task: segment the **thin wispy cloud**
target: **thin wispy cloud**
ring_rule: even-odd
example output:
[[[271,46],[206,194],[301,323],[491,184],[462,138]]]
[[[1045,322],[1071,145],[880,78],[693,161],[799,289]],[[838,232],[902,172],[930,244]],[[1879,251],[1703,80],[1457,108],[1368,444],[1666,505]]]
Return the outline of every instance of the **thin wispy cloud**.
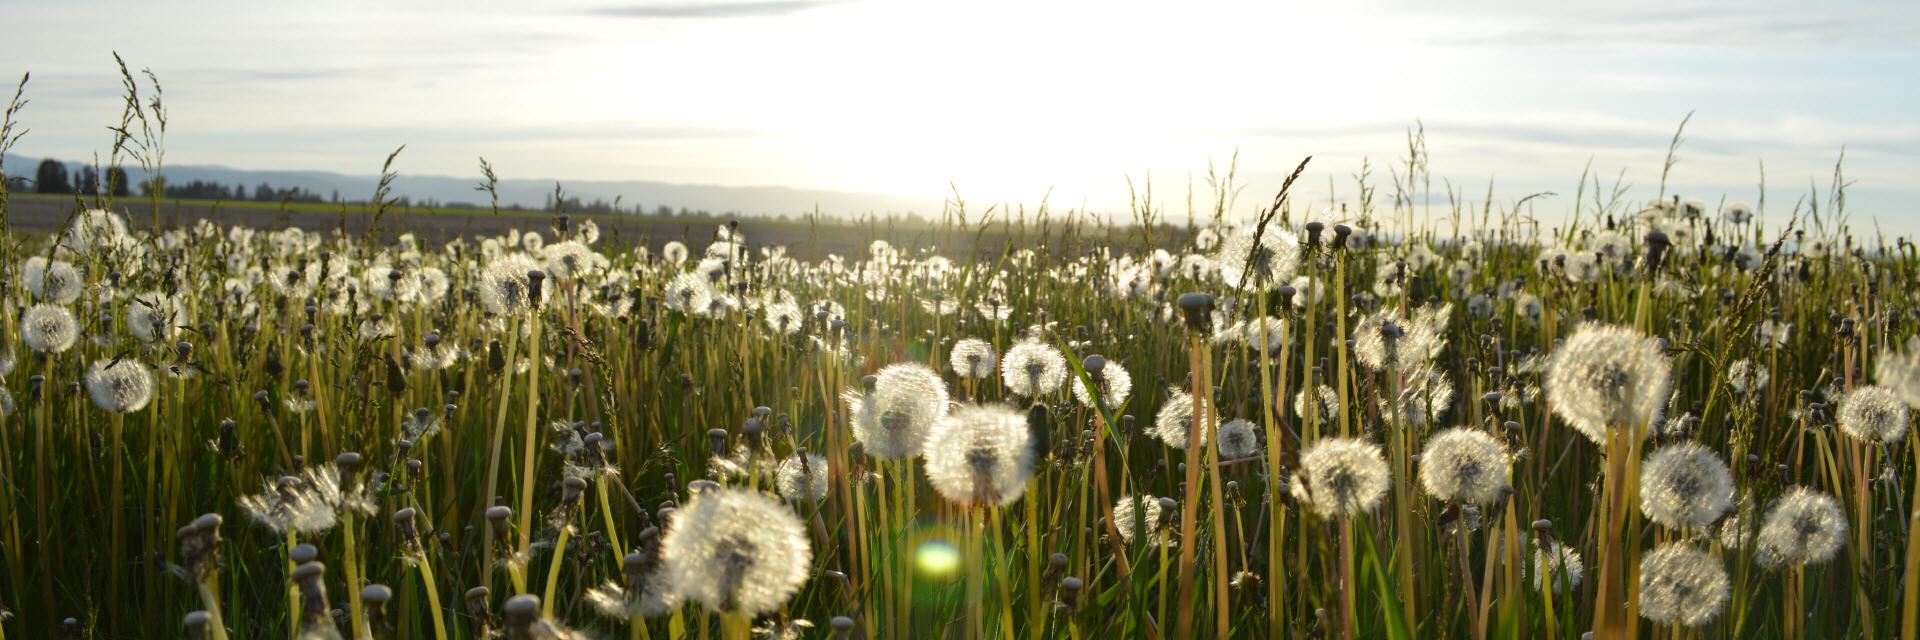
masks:
[[[707,19],[780,16],[789,15],[836,4],[842,4],[842,0],[766,0],[760,1],[726,2],[658,2],[627,4],[597,7],[584,10],[589,15],[605,17],[654,19]]]

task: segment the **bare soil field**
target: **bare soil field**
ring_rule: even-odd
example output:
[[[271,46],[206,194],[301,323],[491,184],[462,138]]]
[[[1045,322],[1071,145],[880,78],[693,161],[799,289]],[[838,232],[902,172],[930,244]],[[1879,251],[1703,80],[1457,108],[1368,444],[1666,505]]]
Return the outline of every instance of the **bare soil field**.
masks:
[[[869,224],[827,219],[816,225],[808,222],[747,216],[738,219],[750,243],[756,247],[785,246],[792,257],[815,261],[828,255],[863,256],[874,239],[884,239],[900,247],[926,248],[955,259],[974,249],[976,234],[882,221]],[[205,201],[167,201],[161,203],[160,226],[190,225],[204,218],[223,225],[241,225],[264,229],[298,227],[312,232],[345,228],[351,234],[363,234],[374,220],[370,211],[350,205],[346,211],[318,211],[313,204],[287,210],[247,204],[218,204]],[[433,210],[414,209],[400,212],[390,211],[381,223],[383,236],[411,231],[424,241],[438,243],[457,237],[496,235],[515,228],[550,234],[553,221],[551,213],[523,211]],[[704,246],[725,218],[603,215],[571,215],[572,221],[591,219],[600,227],[603,240],[617,246],[640,244],[656,251],[665,243],[678,240],[695,247]],[[17,234],[50,234],[63,226],[77,207],[70,198],[15,194],[11,200],[8,223]],[[977,237],[980,249],[997,254],[1008,242],[1022,242],[1022,236],[997,224]],[[135,228],[153,225],[153,214],[144,200],[122,200],[114,205]],[[1097,237],[1067,244],[1075,254],[1103,243]],[[1036,250],[1047,249],[1042,243],[1032,242]],[[1124,242],[1137,243],[1138,237],[1128,237]]]

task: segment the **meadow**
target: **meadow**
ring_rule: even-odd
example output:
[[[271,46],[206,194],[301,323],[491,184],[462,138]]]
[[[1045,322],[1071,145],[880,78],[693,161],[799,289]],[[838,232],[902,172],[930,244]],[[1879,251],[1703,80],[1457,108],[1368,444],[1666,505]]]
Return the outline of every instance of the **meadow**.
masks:
[[[1908,412],[1920,403],[1919,252],[1907,239],[1854,234],[1841,178],[1788,206],[1659,196],[1637,202],[1585,175],[1573,197],[1433,206],[1420,145],[1383,185],[1360,172],[1343,203],[1297,203],[1286,186],[1251,214],[1237,214],[1231,177],[1180,227],[1148,201],[1127,224],[1066,212],[950,209],[920,242],[898,244],[856,224],[828,232],[852,251],[763,240],[754,219],[703,224],[695,237],[610,236],[597,221],[556,212],[476,233],[412,232],[433,219],[387,211],[384,181],[357,228],[162,220],[160,199],[73,198],[47,233],[3,231],[0,328],[0,638],[383,638],[1583,638],[1913,637],[1920,619],[1917,461]],[[165,118],[128,75],[130,100],[113,155],[159,170]]]

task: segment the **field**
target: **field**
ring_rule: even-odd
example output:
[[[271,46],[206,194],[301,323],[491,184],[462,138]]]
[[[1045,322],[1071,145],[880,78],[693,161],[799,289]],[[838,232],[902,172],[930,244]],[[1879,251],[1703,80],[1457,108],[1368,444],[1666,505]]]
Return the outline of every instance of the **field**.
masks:
[[[1357,199],[1326,208],[1296,202],[1285,187],[1253,212],[1235,206],[1231,179],[1179,227],[1144,200],[1129,224],[1072,213],[951,207],[933,222],[651,218],[440,212],[386,206],[391,171],[368,205],[299,207],[0,194],[0,520],[0,638],[94,638],[1052,638],[1913,638],[1920,629],[1920,472],[1909,411],[1920,404],[1919,252],[1908,239],[1853,235],[1842,178],[1787,207],[1685,198],[1660,191],[1640,203],[1587,182],[1554,213],[1531,196],[1435,209],[1419,144],[1386,186],[1355,173]],[[112,156],[158,168],[160,99],[143,100],[130,72],[128,111]]]
[[[910,246],[932,245],[958,254],[977,242],[993,250],[1008,242],[1010,229],[1002,225],[966,231],[885,217],[868,216],[863,218],[823,217],[819,221],[755,219],[756,234],[769,246],[786,246],[798,259],[819,260],[830,254],[858,255],[875,239]],[[366,203],[342,205],[296,203],[222,202],[207,200],[162,200],[157,208],[161,226],[185,226],[204,219],[221,224],[267,229],[294,227],[317,232],[344,230],[350,235],[364,235],[375,216]],[[556,212],[501,210],[393,208],[383,230],[408,232],[427,242],[441,243],[458,237],[504,234],[514,229],[544,231]],[[657,249],[672,241],[688,242],[706,238],[714,227],[733,218],[705,216],[572,215],[572,219],[594,221],[611,243]],[[71,194],[12,194],[10,223],[15,234],[44,235],[62,230],[76,211],[97,205],[90,196],[80,205]],[[142,214],[133,222],[152,225],[154,207],[139,198]]]
[[[672,248],[614,240],[609,223],[546,217],[541,239],[471,216],[477,236],[431,243],[416,235],[337,233],[338,217],[223,208],[224,220],[186,223],[193,207],[164,208],[161,229],[139,226],[146,201],[77,215],[70,225],[8,244],[0,513],[0,588],[15,637],[238,637],[1060,637],[1673,637],[1897,637],[1914,630],[1910,406],[1920,382],[1912,336],[1914,248],[1758,226],[1742,204],[1715,211],[1681,200],[1587,213],[1544,236],[1498,226],[1455,235],[1377,233],[1371,216],[1311,220],[1276,201],[1256,219],[1199,228],[1171,252],[1140,247],[1136,230],[1114,226],[1099,251],[1052,252],[1086,230],[1004,225],[1014,243],[937,253],[863,239],[855,251],[762,241],[759,222],[701,226]],[[20,234],[61,216],[14,199]]]

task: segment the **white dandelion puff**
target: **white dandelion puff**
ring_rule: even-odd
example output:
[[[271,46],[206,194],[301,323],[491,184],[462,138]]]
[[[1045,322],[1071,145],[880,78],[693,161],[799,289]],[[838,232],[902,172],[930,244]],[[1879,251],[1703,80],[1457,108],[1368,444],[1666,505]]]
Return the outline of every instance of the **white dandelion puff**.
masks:
[[[1554,413],[1595,443],[1605,444],[1612,428],[1635,428],[1651,423],[1659,414],[1667,399],[1670,365],[1657,340],[1645,337],[1629,328],[1590,323],[1582,326],[1553,353],[1545,378],[1546,390]]]
[[[1703,528],[1709,526],[1732,509],[1733,479],[1727,465],[1710,448],[1691,442],[1683,442],[1663,447],[1647,456],[1642,463],[1640,496],[1642,512],[1652,521],[1671,528]]]
[[[1110,408],[1115,408],[1125,404],[1132,389],[1132,377],[1121,364],[1108,360],[1098,374],[1088,371],[1088,375],[1097,381],[1100,401]],[[1083,406],[1091,408],[1095,407],[1094,398],[1078,376],[1073,378],[1071,387],[1074,398]]]
[[[78,271],[70,264],[64,261],[56,260],[50,261],[40,256],[34,256],[26,260],[20,271],[28,292],[37,300],[57,304],[68,304],[78,299],[83,292],[85,283]]]
[[[1158,438],[1171,448],[1182,451],[1188,447],[1194,420],[1194,405],[1192,396],[1184,391],[1175,389],[1170,391],[1169,397],[1156,414],[1154,422],[1147,430],[1148,435]],[[1200,431],[1198,445],[1203,446],[1208,444],[1208,428]],[[1218,415],[1210,411],[1210,426],[1218,424]]]
[[[489,263],[479,277],[479,297],[486,310],[500,316],[516,315],[527,311],[531,308],[533,292],[529,273],[541,270],[541,264],[525,254],[516,253],[497,258]],[[544,302],[551,294],[552,286],[542,286],[539,291],[540,303]]]
[[[678,275],[669,281],[665,290],[664,300],[667,308],[687,314],[700,314],[710,307],[714,299],[714,292],[707,277],[698,273],[689,272]]]
[[[1579,552],[1559,542],[1549,541],[1541,545],[1537,546],[1533,555],[1532,569],[1534,578],[1533,584],[1535,588],[1544,592],[1550,583],[1555,594],[1578,588],[1584,577],[1584,560]]]
[[[1842,432],[1856,439],[1877,444],[1887,444],[1896,442],[1903,438],[1909,425],[1909,408],[1893,390],[1877,386],[1860,386],[1844,397],[1839,404],[1836,419]]]
[[[1889,349],[1883,352],[1876,358],[1874,379],[1878,385],[1892,391],[1910,407],[1920,408],[1920,335],[1908,339],[1903,349]]]
[[[863,394],[850,392],[847,396],[853,418],[852,427],[853,435],[863,446],[868,455],[882,459],[901,458],[919,454],[928,435],[947,413],[948,392],[945,383],[930,369],[915,363],[899,363],[880,369],[870,392]]]
[[[1776,502],[1766,517],[1756,536],[1755,558],[1762,566],[1770,569],[1788,565],[1820,564],[1829,560],[1846,542],[1848,526],[1837,502],[1832,496],[1803,487],[1794,487]]]
[[[1389,484],[1389,469],[1378,446],[1358,439],[1327,437],[1318,441],[1300,454],[1300,469],[1290,487],[1294,496],[1311,506],[1314,511],[1326,517],[1349,517],[1372,510],[1379,505]]]
[[[129,413],[141,410],[152,400],[154,389],[152,373],[140,363],[128,359],[104,360],[94,361],[85,377],[85,384],[88,394],[96,405],[102,409],[116,413]]]
[[[1024,342],[1014,346],[1007,351],[1002,362],[1003,382],[1011,392],[1029,398],[1035,398],[1058,389],[1065,381],[1067,370],[1065,358],[1056,348],[1040,342]]]
[[[926,475],[931,485],[946,499],[962,505],[1007,505],[1019,500],[1033,471],[1033,456],[1026,416],[1023,412],[998,405],[960,407],[942,420],[929,436],[924,452]]]
[[[178,334],[180,324],[184,323],[184,307],[177,298],[155,290],[137,295],[126,303],[125,320],[129,331],[142,342],[152,342],[168,340]]]
[[[1756,362],[1751,359],[1743,358],[1729,365],[1727,376],[1729,386],[1737,393],[1742,394],[1755,393],[1765,389],[1770,381],[1770,375],[1765,365]]]
[[[1312,393],[1312,397],[1317,406],[1310,407],[1314,410],[1316,420],[1323,422],[1338,421],[1341,406],[1337,391],[1329,385],[1321,384]],[[1307,416],[1310,408],[1309,401],[1309,392],[1303,389],[1295,394],[1294,405],[1295,414],[1303,418]]]
[[[776,469],[775,476],[777,490],[784,499],[796,502],[816,502],[825,498],[829,492],[828,461],[822,456],[811,453],[797,453],[783,460]]]
[[[1641,616],[1656,623],[1694,627],[1706,624],[1718,617],[1729,599],[1731,588],[1727,573],[1719,560],[1684,543],[1670,543],[1647,554],[1640,563],[1639,602]]]
[[[1489,505],[1502,498],[1509,487],[1509,455],[1504,444],[1484,431],[1466,428],[1453,428],[1441,432],[1429,438],[1419,460],[1419,478],[1424,491],[1439,500],[1470,505]]]
[[[695,495],[686,505],[674,511],[661,542],[662,567],[672,592],[712,609],[754,616],[780,609],[804,583],[810,571],[811,551],[802,523],[793,511],[777,500],[756,492],[736,489],[721,489]]]
[[[1116,502],[1112,512],[1115,528],[1124,543],[1130,544],[1135,540],[1136,530],[1146,533],[1146,543],[1157,546],[1174,546],[1177,541],[1177,535],[1173,535],[1163,524],[1164,509],[1159,499],[1151,495],[1142,495],[1135,497],[1125,497]],[[1139,510],[1135,509],[1135,500],[1139,502]]]
[[[975,338],[966,338],[955,343],[949,354],[949,363],[957,375],[964,378],[978,379],[990,377],[996,369],[997,355],[992,345],[986,341]]]
[[[35,352],[48,353],[61,353],[72,347],[79,337],[79,327],[74,317],[66,308],[49,304],[36,304],[23,314],[20,321],[22,342]]]
[[[1260,452],[1260,444],[1256,429],[1252,423],[1244,419],[1236,419],[1222,424],[1218,429],[1218,446],[1220,457],[1225,460],[1236,460],[1258,456]]]
[[[1290,232],[1276,226],[1267,226],[1264,230],[1251,227],[1242,228],[1221,243],[1215,260],[1227,285],[1236,288],[1265,289],[1274,288],[1291,282],[1299,260],[1299,240]]]

